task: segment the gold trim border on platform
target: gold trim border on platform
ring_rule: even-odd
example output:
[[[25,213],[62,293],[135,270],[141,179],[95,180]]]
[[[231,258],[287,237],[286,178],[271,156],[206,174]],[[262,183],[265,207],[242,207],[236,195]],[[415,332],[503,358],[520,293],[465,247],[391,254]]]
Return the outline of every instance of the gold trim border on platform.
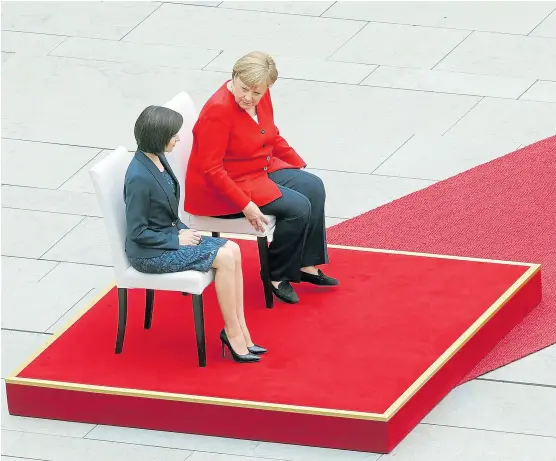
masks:
[[[337,245],[327,245],[331,248],[402,255],[469,261],[529,267],[527,271],[517,280],[434,362],[384,413],[374,413],[301,406],[242,400],[131,389],[91,385],[27,378],[21,378],[17,376],[22,371],[89,310],[115,286],[113,283],[103,290],[72,320],[51,338],[46,343],[9,377],[5,378],[7,384],[19,385],[104,394],[155,399],[246,408],[270,411],[288,412],[312,415],[387,422],[461,349],[539,270],[541,266],[537,264],[433,254]],[[227,237],[241,238],[233,234],[227,234]],[[254,240],[241,235],[242,240]]]

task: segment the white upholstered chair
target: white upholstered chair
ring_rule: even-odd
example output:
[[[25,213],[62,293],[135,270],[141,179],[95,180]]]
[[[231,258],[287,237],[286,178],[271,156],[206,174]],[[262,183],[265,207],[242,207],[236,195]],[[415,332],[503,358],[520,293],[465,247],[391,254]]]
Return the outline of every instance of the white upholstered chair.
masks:
[[[261,271],[261,276],[267,308],[273,308],[273,295],[269,273],[268,252],[268,245],[272,238],[275,226],[275,216],[266,215],[269,222],[262,234],[254,229],[246,218],[226,219],[203,216],[192,215],[184,211],[183,202],[185,195],[185,176],[193,142],[192,130],[197,120],[198,116],[194,103],[186,92],[182,92],[163,105],[180,113],[183,117],[183,125],[179,133],[180,140],[167,158],[180,183],[181,190],[179,210],[182,221],[191,228],[201,231],[211,232],[213,236],[218,236],[222,233],[250,235],[257,238]]]
[[[202,293],[204,289],[214,281],[214,273],[212,269],[207,273],[192,271],[187,271],[165,274],[147,274],[139,272],[130,266],[125,251],[125,241],[126,229],[125,206],[123,193],[126,170],[135,152],[129,152],[123,147],[119,147],[96,165],[90,169],[90,174],[103,215],[113,259],[119,305],[118,327],[115,351],[117,355],[122,352],[126,327],[127,313],[127,289],[146,289],[146,305],[144,325],[145,329],[151,328],[155,290],[176,291],[192,295],[192,300],[198,355],[199,366],[206,367],[206,357]]]

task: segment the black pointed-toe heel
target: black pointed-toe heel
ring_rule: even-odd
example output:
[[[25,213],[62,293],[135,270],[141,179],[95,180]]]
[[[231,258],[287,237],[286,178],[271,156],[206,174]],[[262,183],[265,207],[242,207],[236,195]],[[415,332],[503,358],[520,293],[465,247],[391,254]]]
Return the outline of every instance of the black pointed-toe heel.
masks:
[[[256,344],[252,345],[254,346],[248,346],[248,349],[251,354],[260,355],[264,354],[268,352],[267,349]]]
[[[238,354],[234,351],[224,329],[220,332],[220,338],[222,345],[222,356],[225,357],[225,345],[231,354],[234,361],[238,363],[247,363],[258,362],[260,359],[260,357],[251,353],[245,354],[244,355]]]

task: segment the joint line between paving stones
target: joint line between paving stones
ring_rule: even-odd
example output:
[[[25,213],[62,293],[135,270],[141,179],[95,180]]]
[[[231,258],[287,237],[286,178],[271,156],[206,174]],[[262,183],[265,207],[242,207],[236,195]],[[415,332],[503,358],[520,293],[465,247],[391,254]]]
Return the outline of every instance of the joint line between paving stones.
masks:
[[[25,333],[36,334],[49,335],[53,335],[53,333],[50,333],[42,331],[26,330],[23,329],[9,328],[4,327],[0,330],[5,331],[9,331]]]
[[[32,257],[16,255],[3,254],[2,257],[8,257],[34,261],[57,262],[63,262],[69,264],[75,264],[87,266],[113,268],[113,265],[108,265],[92,263],[86,263],[78,261],[62,260],[56,260],[43,258],[39,259]]]
[[[530,36],[535,30],[536,29],[552,14],[556,11],[556,8],[555,8],[533,28],[530,32],[526,34],[526,36]]]
[[[55,142],[35,140],[17,138],[7,137],[2,136],[2,139],[18,141],[25,142],[30,142],[44,144],[57,145],[73,147],[86,148],[93,149],[97,149],[100,151],[96,155],[103,150],[112,150],[113,148],[94,146],[89,146],[72,144]]]
[[[444,424],[432,423],[422,422],[421,424],[429,426],[446,427],[460,429],[465,429],[469,430],[490,432],[507,434],[520,435],[534,437],[539,437],[551,439],[555,439],[556,437],[548,435],[519,432],[511,431],[507,431],[492,429],[480,428],[464,426],[460,426]]]
[[[331,60],[331,58],[343,48],[346,44],[358,35],[361,31],[367,27],[370,23],[369,21],[363,21],[366,23],[360,29],[347,40],[336,50],[329,56],[325,59],[327,60]]]
[[[103,150],[101,150],[95,154],[95,156],[84,165],[61,184],[56,190],[61,190],[62,187],[66,184],[73,178],[83,170],[89,162],[95,159]]]
[[[378,169],[387,161],[400,149],[416,135],[414,134],[412,134],[409,138],[398,147],[384,160],[370,173],[372,174]]]
[[[495,379],[478,377],[477,380],[489,382],[508,384],[520,385],[527,386],[536,387],[551,388],[556,389],[556,385],[539,383],[526,382],[507,380],[499,380]]]
[[[338,2],[334,1],[333,1],[331,5],[322,12],[319,16],[319,17],[323,17],[324,14]]]
[[[43,276],[38,279],[36,283],[40,282],[42,280],[49,274],[57,267],[62,263],[58,262],[51,268],[51,269],[46,272]]]
[[[51,50],[45,55],[47,56],[51,56],[50,52],[51,54],[54,51],[70,37],[68,36],[67,36]]]
[[[80,224],[86,219],[86,217],[82,217],[74,226],[59,239],[41,255],[41,256],[37,259],[42,260],[42,257],[46,254],[62,240]]]
[[[475,31],[472,31],[468,34],[454,47],[431,68],[430,70],[434,70],[435,66],[436,67],[448,56],[458,47]]]
[[[357,85],[361,85],[366,79],[380,67],[380,65],[375,65],[375,68],[369,72],[369,74],[364,77]],[[371,86],[369,85],[364,85],[367,86]]]
[[[539,80],[540,79],[536,79],[527,89],[516,98],[518,100],[532,88]]]
[[[117,41],[121,41],[128,35],[132,32],[138,27],[145,21],[153,14],[165,4],[164,2],[161,2],[156,8],[143,19],[136,25]]]
[[[343,170],[338,170],[322,168],[316,168],[312,167],[308,170],[320,171],[335,172],[349,174],[363,175],[384,177],[402,179],[417,180],[433,182],[438,182],[438,179],[425,178],[411,177],[394,175],[382,174],[366,172],[359,172]]]
[[[483,96],[464,114],[452,125],[440,136],[444,136],[447,133],[453,128],[468,114],[482,101],[486,98]]]
[[[58,318],[45,330],[47,331],[49,330],[57,323],[66,315],[76,306],[92,292],[96,288],[92,288],[80,298],[72,305]]]
[[[58,212],[56,211],[41,210],[34,208],[24,208],[8,206],[2,206],[3,209],[8,209],[22,211],[31,211],[40,213],[44,213],[69,216],[79,216],[85,218],[93,218],[102,219],[102,216],[94,215],[86,215],[79,213]],[[66,191],[60,191],[65,193]],[[67,191],[68,192],[72,191]],[[94,194],[89,194],[92,195]]]
[[[222,54],[224,50],[219,50],[218,54],[213,58],[206,64],[201,68],[202,71],[214,61]]]

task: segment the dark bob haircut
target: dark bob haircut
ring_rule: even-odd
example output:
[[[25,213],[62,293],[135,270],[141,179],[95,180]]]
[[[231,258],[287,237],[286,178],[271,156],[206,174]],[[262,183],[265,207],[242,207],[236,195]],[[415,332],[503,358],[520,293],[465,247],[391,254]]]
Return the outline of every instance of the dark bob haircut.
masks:
[[[142,152],[160,155],[164,154],[166,147],[170,141],[179,131],[183,123],[183,118],[181,114],[169,108],[158,106],[148,106],[140,115],[135,123],[134,132],[135,138],[137,142],[137,149]]]

